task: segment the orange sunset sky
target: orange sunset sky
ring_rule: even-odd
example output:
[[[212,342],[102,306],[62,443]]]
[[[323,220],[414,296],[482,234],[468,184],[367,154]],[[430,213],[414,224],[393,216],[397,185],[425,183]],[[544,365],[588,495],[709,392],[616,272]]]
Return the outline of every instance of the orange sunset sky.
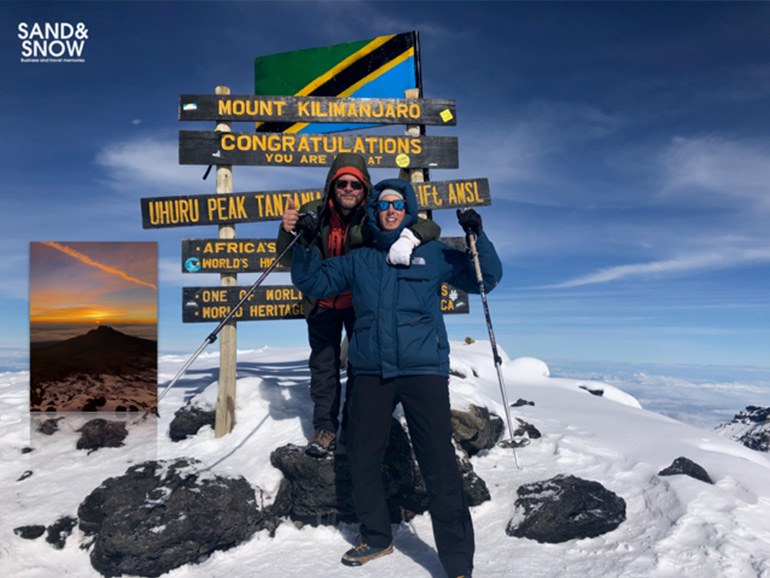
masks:
[[[71,337],[85,332],[98,324],[106,324],[128,333],[147,333],[148,325],[152,325],[152,335],[157,322],[157,244],[152,242],[31,242],[30,247],[30,325],[32,342],[62,337],[61,330],[64,324],[76,329],[80,324],[81,330],[66,336]]]

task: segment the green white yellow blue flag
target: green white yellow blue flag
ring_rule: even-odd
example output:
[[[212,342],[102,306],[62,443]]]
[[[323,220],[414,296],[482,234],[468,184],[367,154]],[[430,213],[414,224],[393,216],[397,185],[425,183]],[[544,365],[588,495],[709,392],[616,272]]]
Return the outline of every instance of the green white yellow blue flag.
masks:
[[[403,98],[405,89],[420,88],[419,43],[417,31],[340,44],[282,53],[255,58],[255,95],[327,96],[334,97],[381,98]],[[271,123],[257,123],[257,131],[298,133],[303,132],[317,133],[349,130],[373,125],[330,123]]]

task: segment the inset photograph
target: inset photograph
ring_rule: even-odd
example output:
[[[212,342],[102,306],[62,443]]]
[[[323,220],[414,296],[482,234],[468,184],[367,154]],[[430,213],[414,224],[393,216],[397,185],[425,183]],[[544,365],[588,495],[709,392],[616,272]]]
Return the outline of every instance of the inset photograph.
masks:
[[[157,403],[157,244],[153,242],[31,242],[30,247],[30,412],[126,412],[155,411]]]

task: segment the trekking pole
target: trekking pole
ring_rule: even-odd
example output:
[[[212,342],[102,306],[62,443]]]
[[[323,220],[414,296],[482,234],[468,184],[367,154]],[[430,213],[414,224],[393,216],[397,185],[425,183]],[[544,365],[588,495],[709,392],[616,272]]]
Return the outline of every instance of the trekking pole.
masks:
[[[515,448],[514,432],[510,416],[508,399],[501,368],[502,360],[498,354],[495,337],[493,329],[487,301],[482,272],[476,245],[476,235],[472,233],[468,233],[471,256],[474,263],[487,326],[501,393],[514,456],[514,458],[517,469],[521,469],[519,465],[517,454]]]
[[[227,315],[208,336],[194,354],[192,355],[158,397],[157,402],[159,403],[164,396],[186,372],[207,346],[216,341],[218,334],[227,323],[243,305],[264,280],[277,266],[279,262],[292,248],[302,235],[296,235],[289,244],[263,273],[238,302]],[[159,414],[156,408],[156,414]]]

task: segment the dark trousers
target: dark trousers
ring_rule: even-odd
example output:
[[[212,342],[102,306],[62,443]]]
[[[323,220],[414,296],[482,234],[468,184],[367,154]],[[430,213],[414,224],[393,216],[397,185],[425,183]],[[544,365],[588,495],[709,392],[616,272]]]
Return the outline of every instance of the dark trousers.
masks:
[[[470,574],[473,567],[474,534],[467,502],[451,439],[450,409],[447,377],[437,375],[411,376],[388,379],[370,375],[357,375],[350,402],[347,451],[353,486],[352,496],[361,528],[362,541],[374,547],[385,547],[393,542],[381,471],[388,442],[392,411],[399,401],[403,407],[416,457],[425,481],[429,499],[428,505],[439,558],[448,576],[453,577]]]
[[[320,429],[336,433],[340,424],[339,415],[341,396],[340,372],[341,366],[340,357],[342,333],[343,327],[348,335],[352,335],[355,316],[353,308],[337,309],[320,307],[307,319],[310,350],[309,365],[311,376],[310,393],[313,404],[313,424],[315,431]],[[353,384],[352,372],[349,365],[345,399],[345,407]],[[346,408],[343,406],[343,429],[346,425],[345,420]]]

